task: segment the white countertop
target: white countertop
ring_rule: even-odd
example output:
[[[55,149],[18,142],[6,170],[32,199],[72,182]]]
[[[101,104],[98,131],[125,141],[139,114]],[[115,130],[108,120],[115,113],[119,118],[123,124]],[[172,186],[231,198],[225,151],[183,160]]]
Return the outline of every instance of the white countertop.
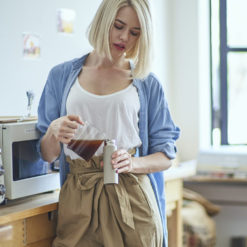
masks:
[[[196,160],[192,160],[190,161],[182,162],[177,166],[173,166],[164,172],[165,181],[175,179],[182,178],[182,179],[187,177],[194,176],[196,173]]]

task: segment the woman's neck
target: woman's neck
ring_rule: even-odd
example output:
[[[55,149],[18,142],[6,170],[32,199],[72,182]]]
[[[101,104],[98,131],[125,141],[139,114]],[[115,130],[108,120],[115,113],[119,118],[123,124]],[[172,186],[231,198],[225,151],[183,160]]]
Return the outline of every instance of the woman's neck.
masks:
[[[116,59],[113,59],[112,61],[105,57],[100,56],[96,51],[94,51],[90,53],[88,57],[85,65],[91,67],[89,66],[95,67],[99,69],[109,69],[113,68],[124,69],[129,69],[128,63],[129,64],[128,60],[126,59],[124,55]]]

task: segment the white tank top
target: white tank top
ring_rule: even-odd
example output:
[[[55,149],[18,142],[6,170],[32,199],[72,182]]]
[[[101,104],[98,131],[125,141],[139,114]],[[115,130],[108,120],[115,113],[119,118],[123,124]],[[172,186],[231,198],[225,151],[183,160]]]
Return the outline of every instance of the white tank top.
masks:
[[[122,148],[127,150],[130,148],[139,147],[141,144],[139,133],[138,123],[139,119],[138,115],[140,108],[140,103],[136,87],[131,84],[126,88],[112,94],[104,95],[96,95],[85,90],[79,83],[78,78],[71,88],[67,99],[66,106],[67,114],[79,115],[83,121],[89,122],[99,130],[106,134],[106,139],[115,139],[118,149]],[[81,158],[80,157],[64,145],[64,149],[65,155],[69,155],[71,159]],[[95,154],[95,155],[99,155],[103,153],[103,146],[102,144]]]

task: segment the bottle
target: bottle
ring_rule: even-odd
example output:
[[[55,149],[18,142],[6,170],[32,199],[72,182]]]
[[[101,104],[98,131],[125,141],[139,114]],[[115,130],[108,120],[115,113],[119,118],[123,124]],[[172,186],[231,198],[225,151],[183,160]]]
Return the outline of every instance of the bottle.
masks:
[[[115,140],[105,140],[104,146],[103,149],[103,154],[104,172],[104,184],[118,184],[118,174],[115,169],[112,168],[112,162],[111,164],[112,157],[112,153],[117,150],[117,147],[115,143]]]

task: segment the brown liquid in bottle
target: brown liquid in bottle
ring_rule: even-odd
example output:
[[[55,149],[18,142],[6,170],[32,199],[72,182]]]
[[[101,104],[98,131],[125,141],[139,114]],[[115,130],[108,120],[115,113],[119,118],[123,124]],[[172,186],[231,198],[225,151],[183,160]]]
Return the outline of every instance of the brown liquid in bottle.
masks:
[[[104,140],[76,140],[72,139],[68,145],[68,148],[72,150],[77,154],[87,161],[91,160],[90,159],[95,153]]]

